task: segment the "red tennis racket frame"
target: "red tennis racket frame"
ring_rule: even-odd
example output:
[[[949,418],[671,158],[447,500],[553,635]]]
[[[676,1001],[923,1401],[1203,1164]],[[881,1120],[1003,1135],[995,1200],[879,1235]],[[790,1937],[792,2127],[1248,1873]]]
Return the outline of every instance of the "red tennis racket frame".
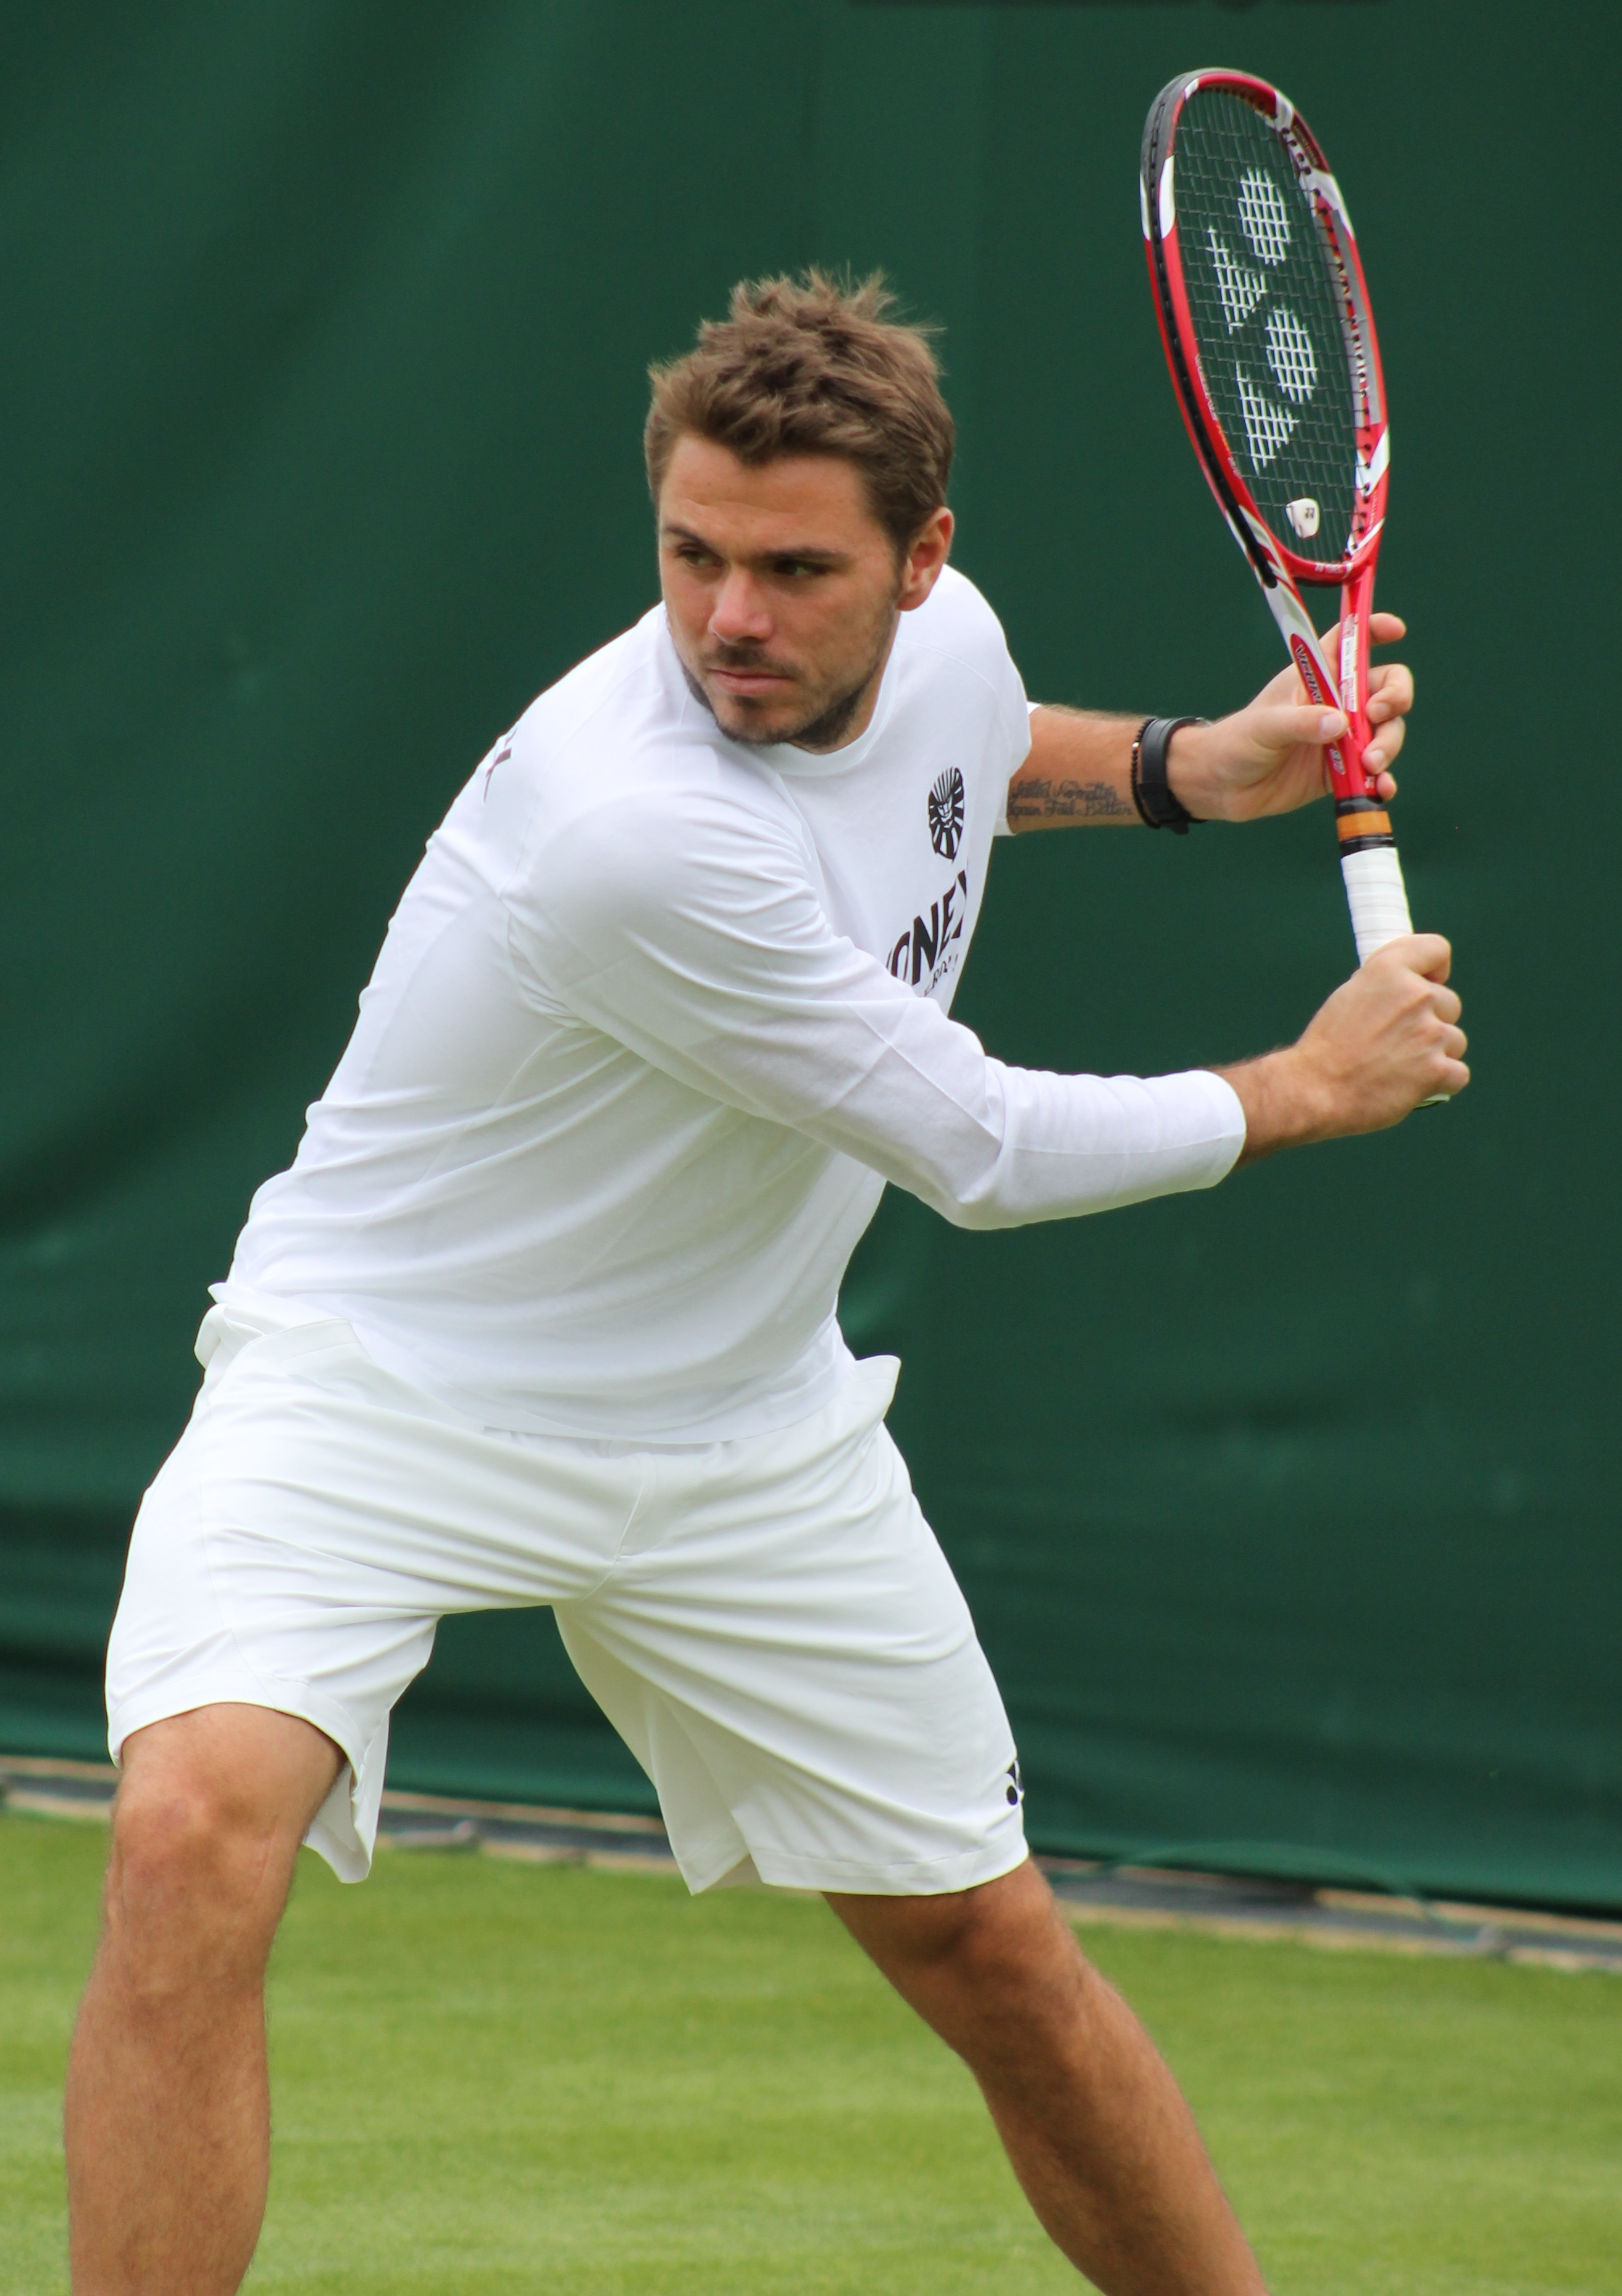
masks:
[[[1383,376],[1364,274],[1345,202],[1319,144],[1288,99],[1265,79],[1229,70],[1203,70],[1166,89],[1151,118],[1155,181],[1140,177],[1143,236],[1163,343],[1191,440],[1219,507],[1257,574],[1310,700],[1345,709],[1349,733],[1327,753],[1343,854],[1390,840],[1389,823],[1362,759],[1373,733],[1369,721],[1369,625],[1377,558],[1386,512],[1389,447]],[[1346,320],[1360,348],[1356,430],[1357,461],[1354,521],[1347,552],[1339,565],[1305,559],[1266,522],[1228,443],[1205,382],[1186,287],[1176,212],[1175,134],[1177,118],[1195,91],[1216,89],[1235,95],[1266,115],[1284,144],[1338,258]],[[1298,592],[1300,585],[1341,588],[1340,661],[1331,669]]]

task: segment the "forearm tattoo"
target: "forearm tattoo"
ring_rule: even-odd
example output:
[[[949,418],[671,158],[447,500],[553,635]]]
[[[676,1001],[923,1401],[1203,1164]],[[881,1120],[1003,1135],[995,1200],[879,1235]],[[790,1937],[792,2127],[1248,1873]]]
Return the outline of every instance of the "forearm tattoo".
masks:
[[[1079,782],[1072,779],[1055,781],[1032,776],[1020,776],[1011,784],[1007,816],[1010,824],[1064,820],[1118,820],[1134,818],[1134,808],[1114,786],[1103,781]]]

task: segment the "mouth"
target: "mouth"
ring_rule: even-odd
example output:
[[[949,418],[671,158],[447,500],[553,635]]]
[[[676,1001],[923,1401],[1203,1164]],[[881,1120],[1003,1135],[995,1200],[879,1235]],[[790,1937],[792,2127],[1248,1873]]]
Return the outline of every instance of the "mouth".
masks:
[[[740,699],[773,697],[788,691],[795,682],[789,673],[760,666],[743,667],[712,664],[706,666],[703,674],[708,684],[723,693]]]

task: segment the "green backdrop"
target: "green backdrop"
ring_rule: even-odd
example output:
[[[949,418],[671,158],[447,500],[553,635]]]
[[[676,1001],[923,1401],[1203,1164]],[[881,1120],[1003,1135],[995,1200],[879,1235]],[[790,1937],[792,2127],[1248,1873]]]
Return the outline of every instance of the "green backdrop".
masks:
[[[646,360],[680,347],[738,275],[815,260],[888,266],[915,308],[942,320],[961,441],[961,562],[996,603],[1033,694],[1168,712],[1233,706],[1275,667],[1276,635],[1198,479],[1162,370],[1138,235],[1135,161],[1146,104],[1175,70],[1229,60],[1279,78],[1325,139],[1354,205],[1383,329],[1397,447],[1382,595],[1409,613],[1421,696],[1399,823],[1416,915],[1455,937],[1479,1080],[1455,1110],[1241,1175],[1216,1194],[1017,1235],[963,1236],[892,1194],[854,1269],[844,1308],[852,1341],[905,1358],[893,1424],[971,1599],[1013,1712],[1043,1845],[1594,1904],[1622,1905],[1611,1013],[1615,787],[1596,667],[1611,650],[1616,315],[1602,154],[1586,127],[1617,116],[1618,17],[1581,0],[1540,4],[851,5],[841,0],[286,0],[66,5],[8,11],[0,79],[5,1023],[0,1200],[0,1746],[95,1752],[100,1655],[132,1510],[194,1391],[190,1339],[255,1185],[290,1157],[421,844],[478,755],[541,685],[644,609],[654,584],[637,441]],[[1189,838],[1071,834],[1003,849],[958,1010],[1004,1058],[1148,1071],[1256,1049],[1293,1033],[1350,961],[1326,818]],[[590,1803],[646,1802],[647,1788],[571,1679],[545,1613],[454,1625],[397,1721],[395,1781]]]

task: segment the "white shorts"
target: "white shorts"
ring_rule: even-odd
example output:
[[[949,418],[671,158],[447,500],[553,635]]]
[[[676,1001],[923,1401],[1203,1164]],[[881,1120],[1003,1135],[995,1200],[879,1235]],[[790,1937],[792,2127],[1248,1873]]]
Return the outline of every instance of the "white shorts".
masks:
[[[147,1494],[136,1522],[107,1664],[111,1751],[153,1721],[225,1701],[301,1716],[335,1740],[348,1761],[307,1838],[344,1880],[365,1877],[375,1838],[391,1707],[429,1660],[438,1620],[447,1613],[550,1603],[579,1676],[654,1782],[682,1874],[694,1891],[730,1879],[873,1894],[935,1894],[996,1879],[1025,1857],[1015,1746],[968,1611],[883,1423],[897,1373],[893,1357],[856,1364],[836,1398],[812,1417],[761,1437],[652,1449],[478,1430],[375,1364],[341,1321],[256,1330],[235,1311],[215,1309],[199,1339],[209,1372],[188,1428]]]

